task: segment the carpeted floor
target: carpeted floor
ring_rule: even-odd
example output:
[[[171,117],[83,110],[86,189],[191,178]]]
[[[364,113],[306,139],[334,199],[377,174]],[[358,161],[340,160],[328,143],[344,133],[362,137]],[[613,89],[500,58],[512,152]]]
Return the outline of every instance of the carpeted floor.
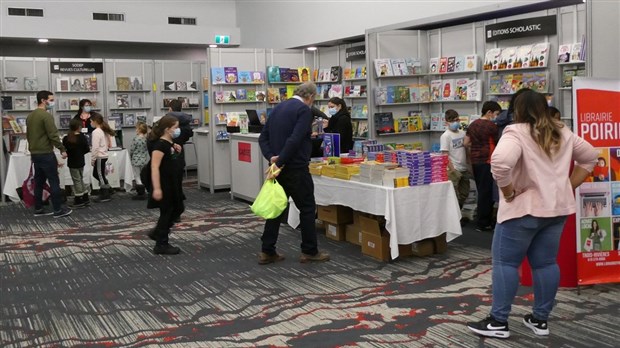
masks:
[[[212,194],[187,187],[188,207],[181,224],[175,227],[170,241],[184,250],[178,256],[156,256],[151,253],[152,243],[144,233],[154,225],[157,211],[145,210],[144,202],[132,201],[127,194],[117,193],[111,202],[76,211],[69,218],[34,217],[19,204],[0,205],[0,302],[0,347],[140,347],[152,345],[175,347],[602,347],[618,347],[620,335],[620,285],[616,284],[582,288],[580,296],[575,289],[561,289],[550,323],[551,336],[545,338],[537,337],[520,323],[532,303],[531,288],[522,288],[514,305],[510,325],[512,336],[509,340],[483,339],[471,334],[463,323],[486,316],[490,305],[490,234],[479,234],[467,228],[463,237],[450,244],[448,253],[425,258],[409,258],[383,264],[362,255],[359,247],[345,242],[333,242],[319,235],[320,248],[331,253],[333,261],[320,264],[302,264],[298,262],[300,240],[296,231],[282,227],[278,247],[288,259],[275,265],[259,266],[256,262],[263,223],[251,214],[247,203],[231,200],[228,193]]]

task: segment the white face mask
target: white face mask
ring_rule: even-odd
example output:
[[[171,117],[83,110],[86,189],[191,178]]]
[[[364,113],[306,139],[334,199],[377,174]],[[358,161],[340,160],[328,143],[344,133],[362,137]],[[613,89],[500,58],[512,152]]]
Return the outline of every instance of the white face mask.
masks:
[[[328,108],[328,114],[331,116],[335,115],[338,111],[336,108]]]
[[[91,111],[91,106],[84,106],[83,109],[83,111],[88,113],[89,112]]]
[[[54,107],[55,103],[55,101],[48,101],[47,100],[46,109],[50,110]]]

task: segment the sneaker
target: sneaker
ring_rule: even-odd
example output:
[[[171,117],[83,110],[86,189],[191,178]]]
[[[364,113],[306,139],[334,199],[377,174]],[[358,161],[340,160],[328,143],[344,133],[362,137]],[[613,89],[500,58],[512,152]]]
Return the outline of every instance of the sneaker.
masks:
[[[59,211],[53,213],[54,218],[58,218],[70,215],[72,212],[72,210],[68,208],[64,207]]]
[[[300,257],[300,261],[301,263],[314,262],[322,262],[329,261],[331,256],[327,253],[321,251],[314,255],[311,255],[303,253],[302,253]]]
[[[536,335],[545,336],[549,335],[549,331],[547,323],[547,321],[541,320],[536,319],[532,314],[529,314],[524,316],[523,321],[524,325],[532,330]]]
[[[274,255],[270,255],[266,253],[262,252],[259,255],[258,260],[258,264],[263,265],[273,263],[284,260],[286,258],[285,257],[279,254],[275,253]]]
[[[488,317],[478,322],[468,322],[467,325],[470,330],[482,336],[490,337],[505,338],[510,338],[510,333],[509,328],[507,322],[503,323],[496,321],[493,317],[489,315]]]
[[[43,208],[35,210],[34,215],[35,216],[47,216],[55,214],[51,211],[46,210]]]
[[[169,244],[164,244],[166,245],[156,245],[153,250],[153,253],[157,255],[175,255],[180,253],[180,248],[176,247],[173,246]]]

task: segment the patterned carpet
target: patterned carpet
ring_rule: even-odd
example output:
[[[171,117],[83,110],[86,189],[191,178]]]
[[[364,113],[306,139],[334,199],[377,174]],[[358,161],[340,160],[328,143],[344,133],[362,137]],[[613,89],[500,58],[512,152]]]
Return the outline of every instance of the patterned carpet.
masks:
[[[452,243],[447,254],[424,258],[409,258],[390,263],[381,263],[362,255],[358,247],[348,243],[331,241],[320,235],[320,248],[331,253],[333,261],[320,264],[299,264],[299,234],[289,228],[282,228],[279,249],[288,259],[283,262],[265,267],[256,264],[262,222],[251,215],[246,203],[231,200],[227,192],[214,194],[188,187],[188,208],[181,223],[174,228],[170,241],[184,250],[178,256],[156,256],[151,254],[152,243],[144,233],[155,224],[156,212],[144,209],[144,202],[131,201],[127,194],[117,193],[112,202],[76,211],[67,219],[35,218],[19,204],[0,205],[0,292],[0,347],[133,347],[156,346],[179,347],[572,347],[618,347],[620,334],[620,286],[616,284],[582,288],[580,296],[575,289],[561,289],[550,323],[551,337],[539,338],[519,322],[532,303],[531,288],[521,288],[510,321],[512,336],[509,340],[482,339],[470,333],[463,323],[486,316],[490,305],[490,254],[487,248],[468,245],[458,240]]]

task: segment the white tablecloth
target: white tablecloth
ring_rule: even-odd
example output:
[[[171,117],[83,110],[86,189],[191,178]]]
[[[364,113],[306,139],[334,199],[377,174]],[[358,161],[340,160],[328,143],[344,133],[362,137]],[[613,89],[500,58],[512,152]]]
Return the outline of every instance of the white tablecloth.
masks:
[[[22,186],[23,181],[27,178],[31,164],[31,160],[30,156],[22,153],[12,153],[9,158],[9,162],[6,179],[3,188],[3,194],[7,195],[11,200],[17,202],[20,200],[16,190],[17,188]],[[132,190],[132,182],[134,178],[128,151],[123,149],[118,151],[109,151],[109,161],[115,161],[118,165],[118,176],[120,180],[124,180],[124,187],[126,191]],[[72,181],[69,170],[66,164],[66,160],[63,160],[58,153],[57,156],[59,163],[65,163],[59,170],[59,176],[61,188],[67,185],[72,185]],[[84,180],[87,185],[93,182],[98,182],[92,176],[92,166],[90,166],[90,153],[85,155]],[[111,179],[110,184],[114,187],[121,187]]]
[[[341,205],[350,207],[355,210],[385,217],[386,221],[386,229],[390,235],[390,245],[392,259],[398,257],[398,244],[408,244],[428,238],[437,237],[446,231],[448,242],[463,234],[460,224],[461,215],[456,195],[451,182],[445,182],[402,188],[392,188],[319,176],[313,176],[316,205]],[[299,223],[299,213],[295,206],[291,204],[288,221],[291,226],[296,227]]]

